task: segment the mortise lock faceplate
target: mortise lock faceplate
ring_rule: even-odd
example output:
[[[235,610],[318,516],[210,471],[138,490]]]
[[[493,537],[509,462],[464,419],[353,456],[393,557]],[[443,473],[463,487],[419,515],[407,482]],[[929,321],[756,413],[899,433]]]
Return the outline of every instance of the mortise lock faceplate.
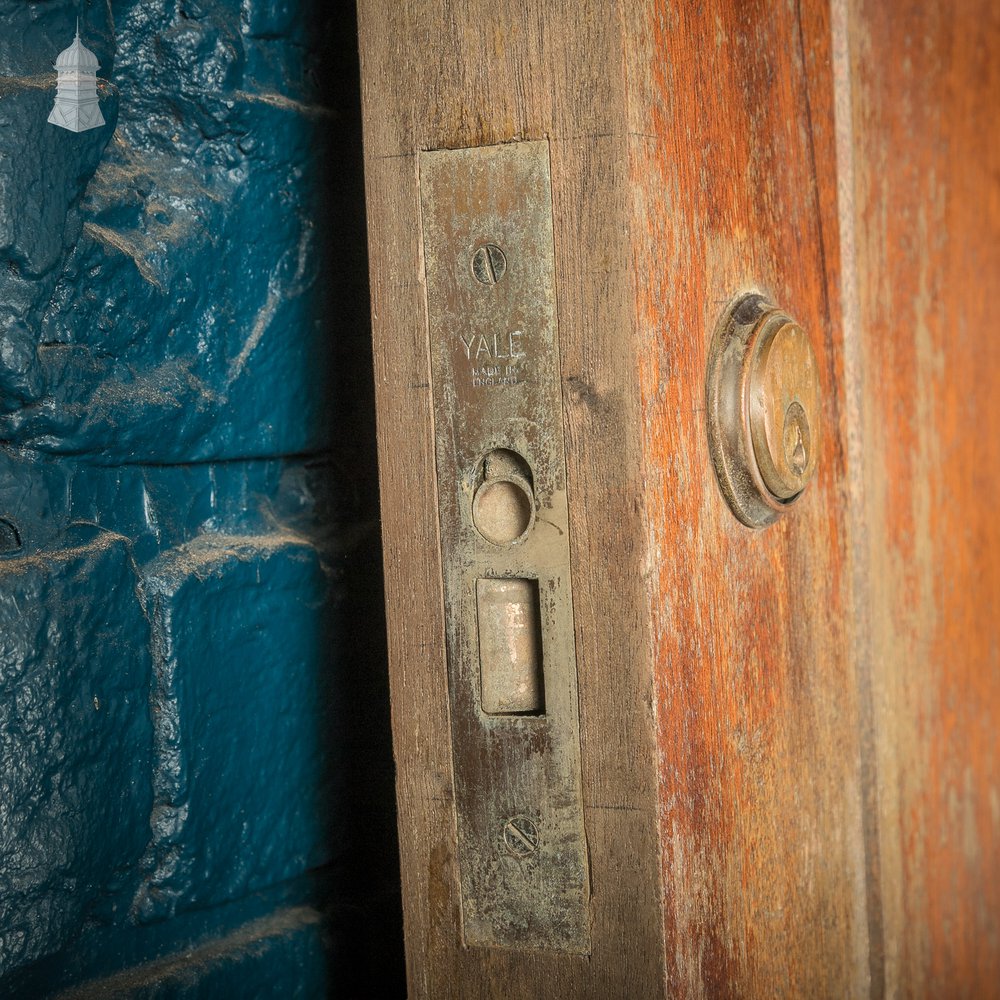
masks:
[[[463,927],[466,944],[589,951],[588,888],[581,788],[578,703],[555,293],[548,143],[532,142],[473,149],[425,152],[420,155],[420,183],[430,345]]]

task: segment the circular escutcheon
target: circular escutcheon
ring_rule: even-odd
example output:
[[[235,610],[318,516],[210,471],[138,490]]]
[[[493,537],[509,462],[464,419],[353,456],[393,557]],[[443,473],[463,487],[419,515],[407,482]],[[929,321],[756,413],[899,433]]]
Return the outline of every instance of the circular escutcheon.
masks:
[[[815,474],[820,449],[821,395],[817,363],[809,338],[802,328],[759,293],[748,293],[736,299],[721,317],[711,343],[706,384],[709,447],[720,487],[734,514],[747,526],[758,527],[771,523],[795,503]]]

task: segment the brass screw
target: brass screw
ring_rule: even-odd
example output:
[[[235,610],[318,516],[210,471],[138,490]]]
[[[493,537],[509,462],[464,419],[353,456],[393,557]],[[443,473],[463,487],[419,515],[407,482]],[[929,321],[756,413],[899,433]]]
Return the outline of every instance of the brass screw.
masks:
[[[516,857],[523,858],[532,854],[538,849],[539,837],[535,824],[530,820],[524,817],[514,817],[506,822],[503,829],[503,838],[507,850]]]
[[[483,284],[494,285],[499,282],[506,272],[507,264],[506,256],[500,248],[493,244],[486,244],[478,248],[474,253],[472,259],[472,271],[476,279]]]

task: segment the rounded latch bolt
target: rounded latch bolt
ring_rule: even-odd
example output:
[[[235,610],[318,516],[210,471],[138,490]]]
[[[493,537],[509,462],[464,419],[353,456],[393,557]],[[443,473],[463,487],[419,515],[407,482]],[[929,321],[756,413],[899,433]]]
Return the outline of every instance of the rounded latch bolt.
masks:
[[[514,544],[526,536],[534,521],[534,495],[531,474],[526,462],[514,452],[504,449],[495,449],[483,457],[477,471],[477,482],[472,503],[472,519],[477,530],[488,542],[503,546]]]
[[[717,327],[710,352],[707,387],[709,446],[722,492],[737,518],[755,528],[773,522],[799,498],[815,474],[820,449],[821,395],[817,363],[809,338],[799,325],[759,294],[752,293],[739,298],[724,315]]]

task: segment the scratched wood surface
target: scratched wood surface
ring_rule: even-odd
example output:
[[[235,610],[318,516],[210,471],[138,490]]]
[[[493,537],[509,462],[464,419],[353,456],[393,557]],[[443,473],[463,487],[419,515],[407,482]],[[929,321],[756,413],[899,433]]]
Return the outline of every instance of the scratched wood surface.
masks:
[[[857,340],[863,422],[858,457],[864,475],[860,512],[870,605],[870,663],[875,725],[876,840],[882,911],[885,995],[908,997],[1000,997],[1000,519],[1000,342],[993,309],[1000,291],[1000,8],[990,0],[929,4],[851,0],[843,14],[848,50],[843,73],[850,85],[849,140],[841,158],[846,191],[843,227],[855,249],[844,257],[848,287],[846,317]]]
[[[860,753],[862,725],[849,629],[852,577],[847,541],[846,446],[830,26],[826,4],[722,3],[543,3],[509,0],[362,0],[359,12],[385,565],[409,982],[412,997],[861,996],[870,988]],[[567,453],[586,829],[591,859],[593,950],[589,958],[461,946],[443,617],[415,151],[542,138],[551,142],[557,297]],[[708,456],[704,409],[705,358],[713,324],[731,296],[750,286],[767,291],[808,329],[820,360],[826,403],[819,479],[786,520],[759,533],[742,527],[723,504]]]
[[[473,0],[361,0],[359,15],[385,569],[409,990],[412,997],[654,997],[662,994],[663,973],[652,678],[644,620],[642,495],[629,292],[627,165],[620,23],[613,5]],[[462,947],[434,468],[416,151],[543,138],[550,140],[558,320],[563,383],[586,829],[590,856],[593,946],[591,956]]]
[[[846,532],[846,450],[830,21],[826,4],[655,2],[629,7],[626,58],[629,67],[635,296],[649,556],[651,633],[655,655],[667,976],[671,991],[681,996],[861,996],[869,991],[867,895],[861,802],[860,711],[848,623],[852,595]],[[707,349],[718,314],[735,291],[754,287],[764,290],[808,331],[819,361],[824,405],[819,472],[799,504],[778,523],[757,532],[738,524],[721,497],[705,452],[704,376]]]

